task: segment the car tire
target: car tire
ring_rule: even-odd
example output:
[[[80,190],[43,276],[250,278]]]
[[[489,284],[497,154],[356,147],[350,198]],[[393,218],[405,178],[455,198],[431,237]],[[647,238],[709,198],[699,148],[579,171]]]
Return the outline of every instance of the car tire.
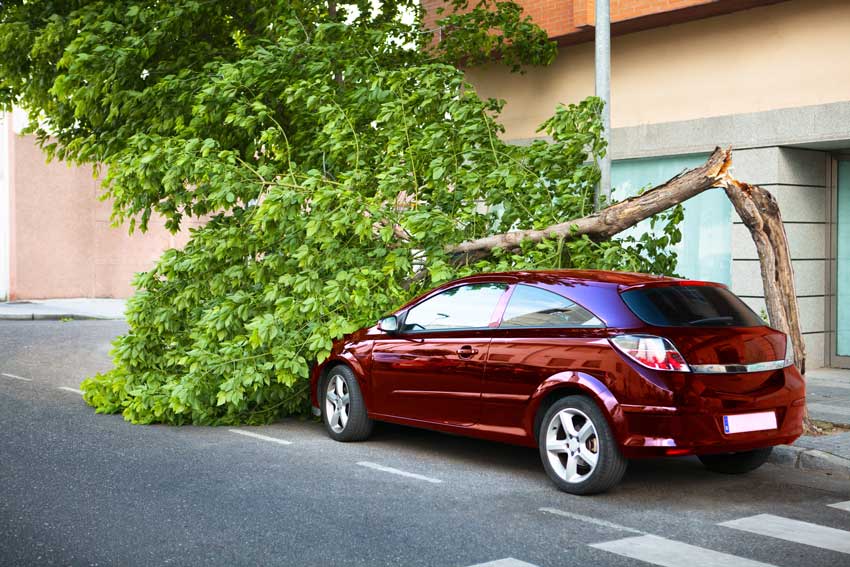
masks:
[[[538,435],[539,449],[544,468],[549,477],[560,490],[577,495],[593,494],[606,491],[621,481],[627,466],[627,460],[623,457],[612,431],[603,413],[592,400],[584,396],[572,395],[557,400],[544,415]]]
[[[744,452],[721,454],[699,455],[698,457],[705,467],[714,472],[725,474],[743,474],[756,469],[765,463],[768,459],[772,451],[773,447],[767,447]]]
[[[347,365],[337,365],[328,372],[321,384],[319,395],[323,423],[329,436],[335,440],[343,442],[360,441],[367,439],[372,432],[373,422],[368,416],[366,406],[359,385],[353,372]]]

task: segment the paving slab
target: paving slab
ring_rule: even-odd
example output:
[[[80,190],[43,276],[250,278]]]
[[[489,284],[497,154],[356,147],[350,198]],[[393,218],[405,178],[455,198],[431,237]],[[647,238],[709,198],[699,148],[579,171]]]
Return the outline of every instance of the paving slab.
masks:
[[[825,421],[841,425],[850,426],[850,369],[821,368],[808,371],[806,375],[807,405],[810,417],[816,420]]]

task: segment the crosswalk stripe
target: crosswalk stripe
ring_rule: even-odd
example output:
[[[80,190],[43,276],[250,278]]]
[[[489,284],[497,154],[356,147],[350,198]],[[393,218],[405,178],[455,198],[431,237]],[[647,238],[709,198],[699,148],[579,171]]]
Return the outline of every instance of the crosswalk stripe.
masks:
[[[538,566],[510,557],[502,559],[496,560],[484,563],[476,564],[469,567],[536,567]]]
[[[736,567],[773,567],[768,564],[721,552],[715,551],[652,535],[643,535],[590,545],[592,547],[656,565],[667,567],[680,567],[684,565],[691,567],[728,567],[732,565]]]
[[[721,523],[719,525],[757,534],[838,552],[850,554],[850,532],[820,525],[767,514],[757,515]]]
[[[846,511],[850,511],[850,501],[846,501],[827,505],[830,507]]]

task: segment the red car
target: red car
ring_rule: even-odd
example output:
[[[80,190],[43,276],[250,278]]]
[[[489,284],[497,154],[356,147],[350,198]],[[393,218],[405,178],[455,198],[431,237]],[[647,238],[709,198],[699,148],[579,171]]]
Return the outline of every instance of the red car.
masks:
[[[793,351],[789,338],[770,327],[722,284],[638,274],[600,271],[535,271],[478,275],[450,282],[412,301],[388,317],[337,342],[329,359],[314,369],[311,377],[313,412],[321,414],[330,437],[343,442],[367,439],[374,419],[538,448],[546,471],[559,489],[579,495],[605,491],[622,479],[629,458],[696,454],[709,469],[727,473],[744,473],[764,464],[774,445],[791,443],[801,434],[805,397],[803,379],[793,364]]]

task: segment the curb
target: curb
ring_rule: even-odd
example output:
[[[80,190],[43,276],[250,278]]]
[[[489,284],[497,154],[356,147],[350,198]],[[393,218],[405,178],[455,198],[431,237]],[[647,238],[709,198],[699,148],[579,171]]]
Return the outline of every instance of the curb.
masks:
[[[850,479],[850,460],[836,455],[815,449],[807,449],[799,447],[783,445],[775,447],[768,461],[776,465],[787,466],[802,470],[821,472],[842,479]]]
[[[31,320],[60,320],[64,319],[79,320],[118,320],[116,319],[88,316],[77,314],[70,314],[38,313],[0,313],[0,320],[14,320],[18,321]]]

